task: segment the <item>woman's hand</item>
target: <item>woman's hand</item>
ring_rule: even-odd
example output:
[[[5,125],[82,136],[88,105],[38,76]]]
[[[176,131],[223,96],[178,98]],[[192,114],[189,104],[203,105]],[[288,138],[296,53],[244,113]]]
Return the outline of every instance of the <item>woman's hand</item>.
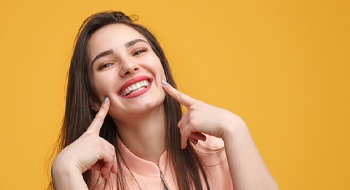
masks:
[[[180,120],[178,124],[181,134],[181,147],[186,148],[188,139],[195,143],[199,140],[205,140],[203,133],[206,134],[224,139],[226,134],[227,136],[231,136],[234,129],[232,126],[234,125],[236,126],[241,125],[245,126],[245,123],[239,117],[232,113],[224,109],[216,107],[195,99],[181,92],[164,82],[163,83],[163,89],[171,96],[181,104],[186,107],[187,111]]]
[[[171,96],[181,104],[187,108],[187,112],[182,117],[178,124],[181,134],[181,147],[184,148],[187,146],[187,141],[190,140],[195,143],[199,140],[205,140],[203,133],[221,138],[222,138],[225,143],[225,150],[230,171],[232,181],[235,189],[279,189],[277,184],[269,172],[256,147],[245,123],[241,118],[226,110],[209,105],[201,101],[196,100],[191,97],[180,92],[164,81],[162,81],[164,90]]]
[[[115,173],[117,172],[117,166],[115,150],[114,146],[99,136],[99,132],[102,126],[104,119],[108,112],[110,104],[108,98],[106,98],[91,124],[88,128],[86,132],[82,134],[79,138],[68,146],[63,149],[58,155],[53,164],[52,169],[52,175],[55,188],[56,190],[59,187],[67,187],[71,188],[79,186],[78,183],[78,178],[82,181],[82,173],[90,169],[97,170],[101,171],[101,175],[104,179],[110,172]],[[72,184],[68,185],[71,180]],[[82,184],[86,187],[86,183]]]

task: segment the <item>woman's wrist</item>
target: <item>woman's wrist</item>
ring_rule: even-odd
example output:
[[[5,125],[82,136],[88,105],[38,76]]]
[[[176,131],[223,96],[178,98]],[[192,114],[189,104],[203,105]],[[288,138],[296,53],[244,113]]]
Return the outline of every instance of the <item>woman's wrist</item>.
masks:
[[[236,139],[241,137],[244,136],[249,135],[249,131],[244,121],[238,116],[230,112],[229,112],[227,116],[222,123],[223,126],[221,127],[223,128],[221,136],[221,137],[225,143],[226,142],[233,139],[234,138]]]
[[[87,186],[85,182],[81,173],[78,168],[68,162],[66,162],[58,157],[54,162],[51,168],[51,173],[54,187],[56,190],[63,189],[87,189]]]

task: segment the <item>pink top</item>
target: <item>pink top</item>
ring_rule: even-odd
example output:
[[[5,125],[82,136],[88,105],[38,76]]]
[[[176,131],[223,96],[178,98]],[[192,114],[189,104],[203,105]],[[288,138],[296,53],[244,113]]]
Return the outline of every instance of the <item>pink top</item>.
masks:
[[[120,143],[121,152],[126,163],[127,167],[123,165],[120,169],[124,169],[124,176],[126,179],[126,189],[158,190],[164,190],[164,184],[161,178],[161,174],[162,174],[169,190],[178,189],[175,175],[172,171],[170,164],[167,164],[167,150],[160,156],[159,167],[154,163],[140,158],[135,155],[127,149],[123,143],[118,138],[118,143]],[[203,161],[204,167],[206,171],[209,184],[212,190],[226,190],[233,189],[232,182],[228,166],[223,140],[218,138],[207,136],[206,141],[199,141],[195,148]],[[111,181],[113,188],[107,185],[106,189],[117,189],[116,186],[116,175],[111,173]],[[104,181],[101,177],[93,189],[101,190],[104,189]],[[96,172],[93,172],[93,176],[100,175]],[[204,188],[206,184],[203,182]],[[91,184],[95,184],[93,181]]]

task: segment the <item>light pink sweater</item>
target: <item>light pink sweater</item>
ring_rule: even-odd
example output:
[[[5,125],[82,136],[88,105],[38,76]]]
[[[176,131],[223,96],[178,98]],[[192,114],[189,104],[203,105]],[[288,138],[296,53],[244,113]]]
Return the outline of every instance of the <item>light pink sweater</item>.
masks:
[[[118,138],[118,142],[121,146],[121,152],[126,163],[126,167],[124,164],[120,169],[124,170],[126,184],[126,189],[139,190],[139,189],[146,190],[164,190],[164,184],[161,178],[162,173],[163,178],[167,185],[169,190],[174,190],[178,189],[175,175],[172,171],[171,165],[167,163],[167,150],[160,156],[159,167],[154,163],[140,158],[135,155],[127,149],[123,143]],[[205,170],[206,170],[208,180],[211,190],[228,190],[233,189],[232,182],[229,170],[223,141],[215,137],[207,136],[206,142],[199,141],[197,145],[194,146],[203,161]],[[110,174],[110,184],[107,184],[106,189],[117,189],[116,178],[116,174]],[[100,190],[104,189],[104,180],[100,177],[97,182],[92,182],[91,185],[96,184],[95,188],[89,188]],[[93,171],[93,176],[99,176],[99,173]],[[203,181],[203,185],[205,188],[205,184]]]

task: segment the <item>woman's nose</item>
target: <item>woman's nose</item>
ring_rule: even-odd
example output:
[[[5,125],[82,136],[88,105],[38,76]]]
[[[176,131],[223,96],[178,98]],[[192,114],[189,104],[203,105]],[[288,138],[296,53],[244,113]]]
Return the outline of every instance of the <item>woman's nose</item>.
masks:
[[[122,68],[120,72],[120,75],[123,76],[133,74],[139,70],[139,64],[136,63],[131,60],[127,60],[129,61],[125,61],[123,64]]]

